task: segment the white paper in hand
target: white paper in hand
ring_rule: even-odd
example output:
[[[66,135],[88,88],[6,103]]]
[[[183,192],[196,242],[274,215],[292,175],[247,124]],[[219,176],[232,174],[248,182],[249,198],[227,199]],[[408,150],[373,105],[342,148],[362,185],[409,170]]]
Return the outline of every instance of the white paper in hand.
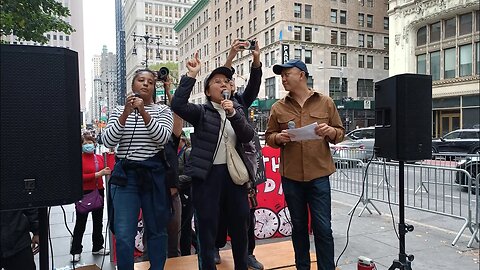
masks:
[[[318,136],[315,132],[315,128],[318,124],[316,122],[309,125],[300,128],[292,129],[288,129],[286,130],[288,134],[290,134],[291,141],[296,141],[313,140],[322,139],[323,137],[322,136]]]

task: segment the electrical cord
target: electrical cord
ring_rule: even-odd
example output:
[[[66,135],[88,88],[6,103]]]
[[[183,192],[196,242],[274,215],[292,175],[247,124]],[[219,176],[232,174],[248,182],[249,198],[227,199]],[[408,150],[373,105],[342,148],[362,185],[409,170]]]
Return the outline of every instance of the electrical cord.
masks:
[[[359,198],[351,212],[346,232],[346,243],[344,248],[337,259],[334,267],[338,267],[338,263],[340,259],[346,250],[348,246],[349,242],[349,233],[352,220],[352,219],[359,204],[362,200],[364,195],[365,190],[365,186],[367,175],[368,169],[370,165],[375,157],[374,153],[368,162],[367,165],[365,169],[365,173],[362,182],[362,190]]]
[[[395,220],[391,204],[390,189],[390,183],[387,176],[386,167],[386,163],[384,159],[383,164],[385,181],[387,185],[387,196],[389,208],[391,214],[393,226],[394,230],[398,240],[400,239],[399,236],[399,234],[395,225]],[[400,244],[403,245],[403,243]]]

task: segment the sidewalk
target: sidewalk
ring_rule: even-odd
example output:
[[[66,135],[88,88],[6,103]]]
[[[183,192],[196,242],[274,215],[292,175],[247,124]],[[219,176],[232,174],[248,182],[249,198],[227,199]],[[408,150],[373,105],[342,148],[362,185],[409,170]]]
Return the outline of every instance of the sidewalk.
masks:
[[[479,243],[474,241],[473,248],[466,248],[467,243],[471,235],[468,229],[460,238],[456,246],[451,246],[451,242],[464,222],[451,218],[407,209],[405,215],[408,223],[415,226],[414,231],[406,234],[406,253],[416,256],[411,268],[415,270],[446,269],[479,270]],[[359,205],[353,218],[349,234],[349,242],[348,247],[338,263],[341,270],[357,270],[357,260],[358,256],[365,256],[375,260],[378,269],[388,269],[394,259],[398,259],[399,243],[394,231],[388,204],[382,203],[374,203],[383,215],[375,213],[371,215],[366,210],[360,218],[358,214],[363,206]],[[50,229],[52,237],[54,268],[50,265],[51,269],[73,269],[69,254],[70,236],[64,224],[64,216],[60,206],[52,207],[50,218]],[[358,198],[353,196],[333,191],[332,196],[332,220],[335,243],[335,260],[339,256],[346,243],[346,229],[350,218],[347,214]],[[103,256],[95,256],[91,254],[91,236],[92,228],[91,217],[89,219],[83,241],[84,250],[80,261],[76,266],[96,264],[101,268]],[[63,206],[66,212],[66,222],[72,232],[74,225],[74,205]],[[106,256],[103,262],[103,269],[111,270],[115,269],[114,264],[110,262],[110,257]],[[279,241],[290,241],[290,238],[277,239],[257,240],[257,245]],[[396,220],[398,223],[397,207],[392,205]],[[37,269],[39,269],[39,255],[35,255]],[[106,213],[104,213],[104,229],[107,223]],[[311,241],[311,249],[314,253],[313,235]],[[262,261],[262,257],[257,257],[258,261]]]

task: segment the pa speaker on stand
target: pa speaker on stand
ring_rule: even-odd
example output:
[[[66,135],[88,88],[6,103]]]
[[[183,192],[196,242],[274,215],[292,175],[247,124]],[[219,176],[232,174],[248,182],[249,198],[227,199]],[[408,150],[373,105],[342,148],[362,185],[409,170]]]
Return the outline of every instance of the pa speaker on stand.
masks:
[[[399,161],[399,222],[398,226],[399,234],[399,259],[395,260],[389,269],[411,270],[411,263],[415,256],[405,254],[405,234],[414,230],[412,225],[405,224],[404,179],[404,165],[405,161],[419,160],[431,158],[432,99],[432,80],[430,75],[410,74],[401,74],[390,77],[375,84],[375,112],[376,116],[375,135],[375,148],[376,156]]]

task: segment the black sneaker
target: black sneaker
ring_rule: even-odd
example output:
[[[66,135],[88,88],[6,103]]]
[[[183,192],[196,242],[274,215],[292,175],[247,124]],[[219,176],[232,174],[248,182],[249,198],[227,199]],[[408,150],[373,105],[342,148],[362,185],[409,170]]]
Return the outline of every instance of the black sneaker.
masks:
[[[221,262],[221,258],[219,253],[219,249],[216,249],[214,254],[214,258],[215,264],[220,264]]]
[[[256,259],[255,255],[248,255],[248,261],[247,263],[249,268],[253,269],[254,270],[263,270],[264,268],[263,264],[262,264]]]

